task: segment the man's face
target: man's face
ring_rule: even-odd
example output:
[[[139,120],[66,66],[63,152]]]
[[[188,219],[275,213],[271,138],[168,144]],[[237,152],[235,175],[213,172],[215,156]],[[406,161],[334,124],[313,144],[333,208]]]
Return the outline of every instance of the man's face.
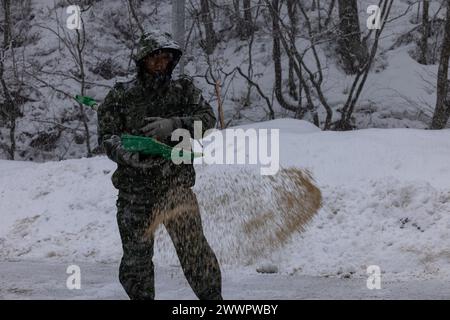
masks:
[[[172,53],[167,51],[163,51],[159,53],[154,55],[149,56],[144,60],[144,64],[146,69],[148,73],[153,74],[160,74],[165,73],[168,71],[168,67],[173,58]]]

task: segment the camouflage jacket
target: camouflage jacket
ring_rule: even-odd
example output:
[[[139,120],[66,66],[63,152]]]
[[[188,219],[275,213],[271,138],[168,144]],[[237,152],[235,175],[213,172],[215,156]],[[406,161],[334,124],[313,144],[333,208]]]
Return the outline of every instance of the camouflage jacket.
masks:
[[[194,130],[193,125],[194,121],[202,121],[202,135],[206,130],[215,127],[216,119],[214,113],[210,105],[203,98],[200,90],[196,88],[191,79],[183,77],[178,80],[172,81],[165,87],[158,90],[145,90],[138,80],[127,83],[119,83],[111,90],[98,110],[98,140],[100,146],[113,135],[131,134],[139,136],[139,130],[145,123],[144,117],[175,118],[179,127],[189,130],[194,138]],[[175,164],[171,161],[158,156],[146,156],[140,155],[140,161],[150,162],[152,165],[145,169],[140,169],[128,166],[117,155],[109,153],[108,157],[119,165],[112,178],[113,184],[116,188],[131,193],[160,189],[162,192],[175,185],[193,186],[195,182],[195,172],[192,164]],[[173,146],[179,142],[173,142]]]

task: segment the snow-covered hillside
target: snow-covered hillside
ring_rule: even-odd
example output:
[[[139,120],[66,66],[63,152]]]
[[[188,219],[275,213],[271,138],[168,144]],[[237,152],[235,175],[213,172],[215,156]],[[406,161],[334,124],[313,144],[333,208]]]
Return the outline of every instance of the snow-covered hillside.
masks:
[[[78,107],[70,97],[80,93],[79,71],[73,57],[58,36],[75,41],[75,32],[65,28],[67,1],[35,0],[30,2],[29,13],[23,24],[29,26],[23,32],[26,39],[23,46],[15,48],[15,55],[22,57],[17,65],[30,85],[22,94],[27,98],[20,107],[24,115],[16,120],[17,159],[40,161],[77,158],[87,155],[86,134],[80,119]],[[409,1],[395,1],[391,13],[392,18],[382,36],[373,69],[370,74],[354,112],[356,128],[424,128],[429,127],[436,100],[436,84],[437,64],[420,65],[413,57],[417,50],[420,22],[417,18],[417,7]],[[83,16],[86,33],[86,46],[83,55],[86,77],[86,94],[101,102],[115,82],[134,76],[134,63],[129,59],[139,34],[136,24],[131,24],[126,1],[118,0],[94,1],[92,7]],[[248,88],[247,81],[237,73],[225,78],[224,73],[230,73],[238,66],[246,72],[249,66],[249,41],[240,39],[231,32],[230,20],[222,9],[217,9],[213,25],[221,40],[209,60],[215,75],[222,83],[222,96],[225,120],[233,125],[242,125],[268,119],[266,102],[253,87],[249,97],[249,103],[245,106]],[[262,8],[256,22],[257,30],[252,46],[252,67],[253,79],[268,98],[272,97],[274,88],[274,66],[272,58],[272,42],[270,17]],[[325,39],[318,48],[324,75],[323,91],[334,115],[333,120],[337,120],[355,76],[346,75],[339,66],[331,40]],[[209,85],[204,77],[208,69],[207,57],[200,46],[201,38],[191,13],[186,19],[186,29],[190,28],[190,38],[186,50],[186,72],[193,76],[207,99],[217,112],[218,107],[214,83]],[[171,0],[159,0],[149,2],[137,1],[137,14],[145,29],[158,28],[165,31],[171,31]],[[93,155],[100,152],[97,143],[97,121],[95,113],[89,109],[86,113],[90,135],[89,140]],[[358,1],[361,28],[366,33],[367,6],[374,4],[371,0]],[[442,33],[435,29],[429,40],[430,50],[434,47],[432,57],[435,63],[438,56],[436,41],[440,40]],[[294,113],[280,107],[276,99],[272,100],[276,118],[294,117]],[[281,59],[283,74],[283,93],[288,97],[287,90],[288,59],[283,52]],[[309,47],[304,22],[301,18],[301,34],[296,43],[299,48]],[[430,2],[430,14],[441,20],[443,14],[439,2]],[[0,142],[9,145],[9,131],[6,124],[0,122]],[[8,54],[5,61],[7,76],[12,79],[14,74],[12,67],[15,60]],[[319,109],[319,115],[323,122],[324,109],[313,95]],[[317,11],[309,11],[313,24],[317,23]],[[0,148],[0,159],[8,158],[7,152]],[[332,25],[339,23],[335,8]],[[21,11],[13,6],[16,17]],[[325,3],[321,14],[326,15]],[[223,0],[224,5],[232,2]],[[308,64],[315,66],[306,58]]]
[[[275,264],[281,273],[326,276],[364,276],[368,265],[378,265],[387,279],[436,277],[450,279],[450,130],[430,131],[411,129],[371,129],[348,132],[323,132],[306,122],[295,120],[277,120],[258,124],[256,128],[281,128],[281,166],[309,169],[323,193],[323,207],[313,219],[304,233],[294,233],[290,241],[276,250],[265,252],[249,261],[238,254],[236,245],[244,234],[239,223],[246,210],[239,212],[219,203],[211,203],[212,193],[231,194],[248,182],[242,170],[230,165],[198,165],[196,191],[199,199],[206,234],[226,270],[253,273],[261,264]],[[94,158],[41,163],[0,160],[0,260],[33,260],[75,263],[90,262],[117,262],[121,255],[121,246],[115,219],[115,203],[117,192],[109,182],[116,165],[104,156]],[[164,229],[160,228],[157,234],[155,260],[158,265],[178,264],[174,250]],[[223,179],[234,179],[233,185]]]

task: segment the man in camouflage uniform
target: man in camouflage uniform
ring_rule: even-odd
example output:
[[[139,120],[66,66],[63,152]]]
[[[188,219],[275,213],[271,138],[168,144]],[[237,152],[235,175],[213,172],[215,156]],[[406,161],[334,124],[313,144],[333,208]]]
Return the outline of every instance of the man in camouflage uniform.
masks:
[[[178,212],[173,216],[162,220],[173,242],[186,278],[199,299],[221,299],[221,274],[218,262],[203,233],[199,209],[196,197],[191,188],[195,183],[195,172],[192,164],[176,164],[159,156],[127,152],[121,144],[120,134],[129,134],[152,137],[172,145],[179,143],[170,141],[172,131],[181,128],[188,129],[193,137],[194,131],[194,121],[201,121],[203,132],[214,127],[216,120],[212,107],[203,99],[200,89],[196,88],[191,79],[185,76],[175,81],[171,80],[171,75],[182,54],[181,50],[168,34],[153,31],[143,35],[140,40],[138,53],[135,57],[138,73],[135,79],[127,83],[119,83],[111,90],[98,110],[98,124],[99,144],[104,146],[107,156],[118,165],[112,177],[113,186],[119,190],[117,201],[117,218],[123,249],[123,254],[119,271],[119,279],[129,297],[133,299],[154,299],[153,232],[149,232],[164,212]]]

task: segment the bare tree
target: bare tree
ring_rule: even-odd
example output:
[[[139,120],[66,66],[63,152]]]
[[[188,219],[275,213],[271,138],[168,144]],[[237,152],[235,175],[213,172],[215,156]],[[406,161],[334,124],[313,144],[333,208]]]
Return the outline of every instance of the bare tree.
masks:
[[[289,63],[288,82],[289,92],[290,96],[294,98],[295,100],[299,100],[299,104],[301,105],[301,94],[302,90],[301,84],[297,93],[297,86],[295,80],[295,75],[292,57],[289,55]],[[287,9],[290,22],[290,26],[291,28],[290,32],[296,37],[298,32],[298,12],[297,7],[296,0],[287,0]]]
[[[335,6],[336,0],[331,0],[327,10],[327,16],[324,23],[324,27],[327,28],[332,19],[332,14]]]
[[[133,18],[135,21],[141,34],[144,34],[144,29],[141,22],[140,21],[136,12],[135,5],[133,1],[134,0],[128,0],[128,4],[130,12],[133,17]]]
[[[9,0],[2,0],[2,3],[4,15],[4,43],[9,44],[11,39],[11,1]]]
[[[450,54],[450,0],[446,0],[447,6],[446,20],[445,27],[445,32],[443,41],[442,45],[437,81],[437,97],[436,106],[432,121],[431,128],[434,129],[443,129],[446,125],[450,117],[450,100],[448,96],[449,94],[449,84],[448,73]]]
[[[200,0],[200,18],[204,26],[205,30],[205,38],[201,43],[203,48],[207,54],[212,54],[214,51],[217,44],[217,39],[216,34],[214,28],[212,16],[211,16],[209,0]]]
[[[57,23],[57,31],[45,25],[40,25],[41,28],[48,30],[58,37],[58,38],[64,45],[68,51],[76,67],[76,72],[72,72],[71,79],[79,83],[80,87],[80,94],[85,96],[87,82],[86,75],[85,56],[85,52],[87,40],[85,25],[82,14],[80,15],[81,29],[75,29],[75,36],[73,36],[67,31],[65,27],[62,27],[58,17],[56,15]],[[81,121],[85,131],[85,143],[86,145],[87,157],[92,157],[92,150],[90,141],[91,135],[88,124],[89,120],[84,107],[81,103],[77,102],[80,121]],[[81,7],[81,13],[88,11],[93,4],[89,3],[86,5]],[[37,80],[55,90],[56,87],[48,84],[48,83],[37,78],[33,75]],[[69,97],[73,97],[73,94],[62,92],[60,89],[58,92],[63,93]],[[61,74],[57,72],[46,72],[50,73],[61,76]],[[41,69],[39,72],[44,73]]]
[[[275,115],[272,102],[270,100],[264,93],[262,89],[260,88],[259,84],[255,82],[251,79],[242,71],[240,67],[236,67],[235,70],[243,77],[248,81],[249,85],[250,85],[256,88],[259,94],[265,101],[268,108],[268,112],[269,118],[271,120],[275,119]]]
[[[429,25],[430,27],[429,20],[429,0],[423,0],[422,3],[422,36],[420,46],[420,54],[419,63],[423,64],[427,64],[428,39],[430,31],[429,30]]]
[[[375,35],[370,49],[370,53],[364,64],[358,68],[349,93],[348,92],[347,100],[342,109],[341,118],[335,125],[335,129],[340,130],[350,130],[354,128],[351,122],[351,118],[358,100],[364,87],[378,49],[379,40],[388,20],[393,3],[394,0],[380,0],[381,9],[381,18],[382,24],[380,28],[375,31]],[[372,30],[363,38],[363,43],[367,43],[374,30]]]
[[[172,31],[174,38],[183,49],[185,45],[185,0],[172,0]],[[183,54],[178,65],[180,75],[184,73],[184,68],[185,60]]]
[[[319,58],[316,45],[316,41],[310,19],[303,4],[299,1],[298,5],[305,20],[310,43],[310,47],[302,53],[299,52],[296,46],[295,34],[292,34],[290,27],[286,25],[280,15],[279,0],[265,0],[271,12],[273,27],[274,54],[275,78],[275,94],[282,99],[279,100],[281,106],[288,110],[294,111],[297,118],[302,118],[309,111],[315,124],[319,126],[319,121],[317,113],[317,107],[313,100],[313,91],[314,89],[320,102],[327,112],[324,129],[329,129],[331,125],[332,115],[332,110],[326,99],[322,89],[323,79],[322,64]],[[283,98],[280,74],[281,74],[281,65],[278,60],[281,53],[279,46],[280,42],[292,63],[300,84],[305,93],[306,101],[306,106],[290,104]],[[307,66],[304,60],[307,51],[311,51],[317,68],[317,73]],[[279,27],[282,26],[283,30]]]
[[[345,72],[349,74],[355,74],[358,70],[364,64],[367,57],[367,49],[361,39],[361,33],[359,21],[357,0],[338,0],[339,16],[340,21],[339,26],[340,35],[339,38],[339,48],[338,50],[340,54]]]
[[[14,161],[16,149],[16,140],[15,136],[16,130],[16,120],[20,115],[20,111],[11,91],[5,79],[5,60],[7,52],[12,51],[13,41],[12,37],[11,0],[2,0],[2,3],[4,15],[4,24],[3,28],[4,32],[3,43],[0,53],[0,82],[3,95],[3,102],[0,101],[0,118],[4,118],[7,122],[9,126],[9,132],[10,142],[9,146],[3,143],[0,145],[8,154],[10,159]]]
[[[234,9],[231,15],[231,19],[232,23],[235,27],[236,32],[239,37],[239,38],[244,39],[246,38],[248,34],[246,29],[246,23],[241,13],[241,0],[233,0],[233,9]]]
[[[248,38],[252,36],[256,30],[256,26],[255,22],[256,22],[252,17],[252,11],[251,0],[243,0],[243,15],[244,17],[243,30],[241,30],[243,38]]]
[[[298,109],[303,112],[309,111],[313,116],[314,122],[318,124],[317,113],[317,101],[325,109],[326,115],[323,128],[327,130],[332,128],[333,109],[327,99],[323,90],[323,64],[319,57],[318,48],[319,40],[312,27],[310,18],[303,3],[298,1],[298,5],[304,19],[310,43],[310,46],[302,52],[297,49],[294,35],[290,31],[290,29],[279,15],[278,0],[264,0],[270,9],[273,19],[279,21],[274,24],[274,29],[278,31],[274,34],[280,41],[286,53],[293,58],[293,65],[296,73],[304,90],[307,102],[306,107]],[[363,65],[359,66],[346,102],[343,107],[341,119],[335,125],[335,129],[342,130],[351,129],[351,117],[355,107],[366,81],[377,51],[379,40],[387,21],[394,0],[381,0],[380,4],[382,8],[381,13],[382,27],[376,31],[372,44],[369,57]],[[312,66],[305,62],[304,56],[310,51],[315,66]],[[362,40],[365,44],[372,34],[373,29]],[[275,40],[275,50],[279,49]],[[284,29],[278,29],[281,25]]]
[[[249,25],[253,25],[252,17],[251,12],[251,0],[243,0],[244,17],[244,21]]]
[[[273,44],[272,53],[272,57],[274,64],[275,87],[274,89],[276,98],[280,105],[282,107],[287,110],[292,111],[297,114],[301,113],[298,110],[300,106],[291,102],[284,98],[282,87],[283,89],[283,76],[281,60],[282,51],[281,50],[281,38],[283,37],[282,32],[280,25],[280,15],[281,5],[280,0],[272,0],[270,6],[270,10],[272,18],[272,38]],[[292,55],[289,55],[290,59],[291,67],[293,66],[293,59]],[[296,36],[291,34],[291,40]],[[290,52],[292,48],[285,50]],[[292,28],[290,31],[292,32]]]
[[[248,33],[248,55],[247,84],[248,82],[247,90],[247,94],[244,103],[244,107],[250,106],[250,98],[252,90],[254,86],[251,82],[253,78],[254,73],[253,66],[253,47],[255,36],[255,28],[253,27],[256,23],[257,18],[258,19],[261,7],[261,0],[259,0],[255,12],[254,17],[252,17],[250,5],[250,0],[247,4],[248,8],[248,14],[247,18],[246,23],[252,31]],[[244,7],[246,6],[244,1]]]

